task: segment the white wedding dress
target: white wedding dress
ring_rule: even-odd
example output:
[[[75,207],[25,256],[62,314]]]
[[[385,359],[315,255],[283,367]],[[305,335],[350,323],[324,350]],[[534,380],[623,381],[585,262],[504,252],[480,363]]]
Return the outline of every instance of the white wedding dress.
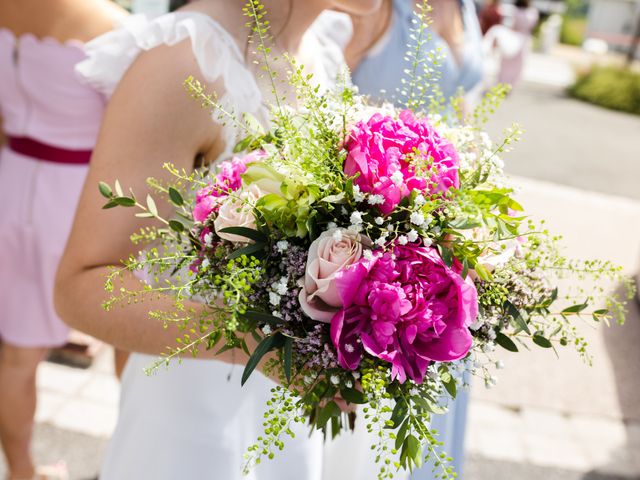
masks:
[[[256,371],[244,387],[239,386],[242,367],[211,360],[186,359],[149,378],[143,371],[157,358],[134,353],[130,357],[123,373],[119,421],[106,453],[100,480],[241,480],[320,480],[322,476],[323,444],[320,435],[309,436],[307,426],[296,426],[296,439],[288,439],[284,450],[273,460],[266,459],[247,476],[242,476],[243,454],[262,432],[263,414],[273,383]],[[266,118],[261,93],[254,77],[245,66],[243,56],[235,42],[222,26],[206,15],[194,12],[179,12],[165,15],[150,21],[140,16],[130,17],[120,28],[87,44],[88,59],[78,66],[78,73],[96,88],[109,97],[124,73],[141,52],[162,45],[172,45],[189,38],[203,77],[210,82],[223,80],[226,91],[222,101],[237,113],[248,112],[259,118]],[[318,84],[331,86],[343,65],[342,52],[335,38],[348,38],[350,26],[345,25],[310,29],[305,38],[318,61],[309,69]],[[237,135],[229,123],[224,128],[229,152]],[[333,32],[332,39],[325,33],[329,30]]]

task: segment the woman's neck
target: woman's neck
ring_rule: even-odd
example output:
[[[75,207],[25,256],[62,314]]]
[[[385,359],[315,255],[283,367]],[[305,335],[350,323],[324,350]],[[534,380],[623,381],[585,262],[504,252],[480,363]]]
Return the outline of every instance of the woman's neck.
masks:
[[[393,7],[392,0],[385,0],[382,4],[380,8],[367,15],[352,15],[353,30],[353,34],[345,52],[345,58],[350,68],[354,70],[368,52],[385,34],[389,28],[391,20]]]
[[[265,17],[269,22],[271,35],[273,35],[276,45],[283,50],[295,55],[298,51],[304,35],[308,29],[322,12],[324,10],[330,6],[328,0],[260,0],[267,13]]]

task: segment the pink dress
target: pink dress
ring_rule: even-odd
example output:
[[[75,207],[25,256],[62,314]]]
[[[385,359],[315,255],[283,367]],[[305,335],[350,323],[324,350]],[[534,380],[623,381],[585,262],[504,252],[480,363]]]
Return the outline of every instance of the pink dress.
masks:
[[[518,46],[514,55],[502,55],[500,71],[498,77],[498,82],[515,85],[519,82],[522,72],[525,58],[531,48],[532,33],[538,21],[539,17],[538,11],[532,7],[527,8],[516,8],[514,12],[512,29],[517,40]]]
[[[0,114],[8,141],[0,151],[0,340],[20,347],[54,347],[65,343],[69,331],[55,313],[52,300],[55,273],[70,230],[80,192],[86,175],[90,152],[95,144],[105,104],[104,99],[91,88],[79,82],[73,67],[86,56],[80,41],[62,43],[50,38],[40,40],[28,33],[17,38],[8,30],[0,28]]]

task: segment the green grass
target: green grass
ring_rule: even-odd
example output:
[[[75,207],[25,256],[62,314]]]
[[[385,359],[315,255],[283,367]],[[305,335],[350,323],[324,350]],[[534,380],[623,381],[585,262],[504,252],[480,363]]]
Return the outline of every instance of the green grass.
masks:
[[[561,43],[576,46],[581,46],[584,40],[586,31],[587,21],[585,17],[576,17],[564,15],[561,30],[560,39]]]
[[[640,73],[619,67],[598,67],[579,77],[575,84],[569,90],[569,94],[574,97],[606,108],[627,112],[640,115]]]

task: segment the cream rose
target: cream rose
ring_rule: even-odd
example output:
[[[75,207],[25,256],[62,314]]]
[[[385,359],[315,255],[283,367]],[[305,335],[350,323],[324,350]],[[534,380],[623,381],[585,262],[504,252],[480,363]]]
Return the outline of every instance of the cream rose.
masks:
[[[324,322],[330,322],[332,317],[342,306],[342,301],[335,284],[335,275],[344,268],[360,260],[363,250],[363,244],[367,239],[363,236],[344,229],[335,228],[324,232],[311,244],[308,255],[304,284],[299,295],[299,300],[303,311],[312,319]]]
[[[262,195],[261,191],[256,185],[251,185],[247,190],[238,192],[234,195],[227,198],[220,207],[216,218],[214,221],[214,228],[217,235],[222,239],[238,243],[248,243],[250,240],[245,237],[220,231],[229,227],[244,227],[254,229],[256,228],[256,223],[253,208],[256,202]]]

